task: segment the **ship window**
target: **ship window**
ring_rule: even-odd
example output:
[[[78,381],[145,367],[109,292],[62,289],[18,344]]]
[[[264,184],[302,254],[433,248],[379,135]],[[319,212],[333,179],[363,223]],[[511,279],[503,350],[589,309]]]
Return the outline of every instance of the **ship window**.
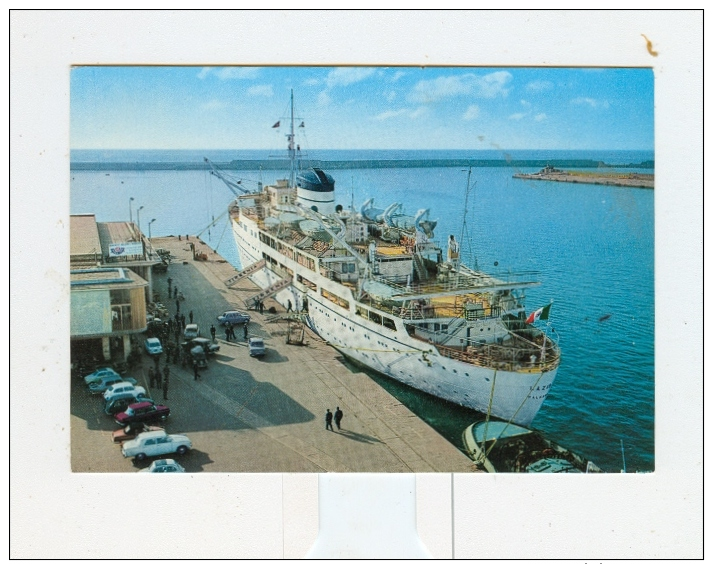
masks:
[[[384,327],[393,331],[396,331],[395,323],[394,323],[393,319],[387,317],[383,317],[383,325]]]

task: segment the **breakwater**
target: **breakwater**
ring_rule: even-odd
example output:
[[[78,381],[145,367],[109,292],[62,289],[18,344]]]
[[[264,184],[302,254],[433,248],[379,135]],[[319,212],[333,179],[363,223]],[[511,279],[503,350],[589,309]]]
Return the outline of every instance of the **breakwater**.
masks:
[[[327,170],[378,169],[399,168],[506,167],[518,169],[553,167],[585,169],[612,169],[621,168],[654,169],[654,161],[645,161],[637,163],[619,164],[608,164],[601,161],[586,159],[572,159],[550,160],[536,159],[532,160],[498,159],[379,159],[333,160],[301,159],[300,168],[321,168]],[[105,162],[70,162],[70,169],[75,171],[88,170],[94,171],[161,170],[210,170],[209,164],[202,162]],[[261,170],[289,170],[289,159],[255,159],[253,160],[235,160],[227,162],[215,162],[216,167],[226,170],[256,171]]]

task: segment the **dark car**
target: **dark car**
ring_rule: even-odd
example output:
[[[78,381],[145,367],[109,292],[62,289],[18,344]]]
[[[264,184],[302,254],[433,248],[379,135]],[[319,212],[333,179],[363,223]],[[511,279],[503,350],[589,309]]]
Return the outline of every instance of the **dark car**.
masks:
[[[140,402],[144,402],[155,403],[154,400],[144,396],[139,396],[135,394],[125,394],[109,401],[105,402],[104,412],[109,415],[114,415],[127,409],[131,405]]]
[[[161,430],[161,427],[155,426],[150,426],[144,423],[133,423],[135,424],[130,424],[123,428],[117,430],[112,433],[112,443],[119,443],[136,438],[137,435],[141,433],[150,431]]]
[[[159,420],[164,420],[170,415],[170,410],[168,406],[162,405],[156,405],[150,402],[146,401],[132,404],[122,413],[118,413],[115,417],[116,422],[123,426],[128,424],[143,423]]]
[[[190,346],[185,348],[191,349],[196,346],[201,346],[206,354],[214,354],[220,350],[220,345],[213,342],[209,339],[201,337],[199,337],[192,339],[189,344]]]

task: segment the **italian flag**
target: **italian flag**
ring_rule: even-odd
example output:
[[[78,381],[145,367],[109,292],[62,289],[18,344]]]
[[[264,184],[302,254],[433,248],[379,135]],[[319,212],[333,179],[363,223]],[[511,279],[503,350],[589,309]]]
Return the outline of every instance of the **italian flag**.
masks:
[[[541,320],[547,320],[549,316],[549,312],[552,304],[549,304],[531,313],[527,319],[526,323],[530,324],[536,321]]]

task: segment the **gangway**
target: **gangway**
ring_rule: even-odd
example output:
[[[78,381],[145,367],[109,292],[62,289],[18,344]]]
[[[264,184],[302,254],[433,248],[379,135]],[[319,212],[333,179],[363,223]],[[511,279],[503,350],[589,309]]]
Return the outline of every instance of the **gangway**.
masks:
[[[240,280],[245,277],[250,275],[263,268],[266,264],[264,258],[250,265],[224,282],[227,287],[231,287],[234,285]]]
[[[250,309],[255,307],[259,302],[287,287],[292,283],[292,279],[280,279],[272,285],[256,294],[245,299],[244,301],[246,308]]]

